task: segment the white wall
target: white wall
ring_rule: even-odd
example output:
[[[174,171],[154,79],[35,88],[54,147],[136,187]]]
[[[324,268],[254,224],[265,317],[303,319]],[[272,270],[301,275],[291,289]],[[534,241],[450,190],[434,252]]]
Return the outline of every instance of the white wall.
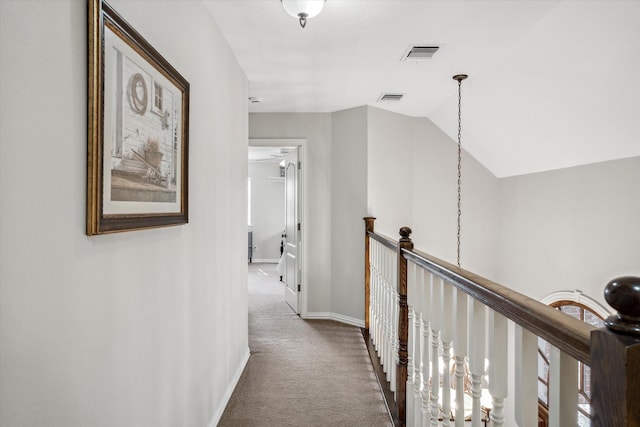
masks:
[[[457,219],[457,144],[427,118],[413,119],[413,150],[411,154],[413,162],[413,208],[412,215],[413,239],[416,247],[454,264],[456,263]],[[497,273],[496,260],[499,203],[498,198],[498,179],[464,150],[463,140],[462,160],[461,237],[461,267],[494,280]]]
[[[620,275],[640,275],[636,247],[640,237],[640,223],[636,219],[640,206],[640,199],[636,196],[640,183],[640,157],[534,174],[498,179],[463,150],[462,177],[462,230],[461,263],[463,267],[539,300],[553,291],[579,289],[604,304],[603,289],[608,281]],[[378,217],[375,229],[396,239],[399,226],[408,225],[413,229],[413,239],[416,247],[452,263],[456,261],[456,221],[457,145],[427,118],[411,118],[370,107],[368,125],[368,213]]]
[[[456,218],[457,144],[426,118],[412,118],[370,107],[362,107],[329,115],[309,114],[251,114],[251,135],[255,137],[309,137],[312,153],[311,167],[319,175],[312,179],[314,191],[308,195],[314,204],[310,246],[319,256],[310,255],[312,268],[324,276],[312,278],[311,311],[330,312],[356,317],[360,311],[360,273],[349,269],[349,263],[357,267],[360,239],[353,230],[361,215],[357,207],[364,201],[359,197],[366,190],[368,215],[378,216],[375,229],[396,239],[399,226],[411,226],[416,247],[453,263],[456,259]],[[634,243],[640,236],[640,226],[635,216],[640,207],[636,195],[640,179],[640,157],[537,174],[498,179],[463,150],[461,266],[539,300],[552,291],[578,289],[603,303],[602,290],[608,281],[620,275],[639,275]],[[363,166],[357,159],[365,139],[368,164]],[[351,256],[331,252],[343,246]],[[366,185],[358,180],[366,172]],[[341,208],[348,198],[350,210]]]
[[[364,318],[363,267],[364,215],[377,216],[376,231],[397,239],[399,227],[407,225],[413,228],[416,247],[427,250],[439,257],[455,263],[457,160],[456,144],[427,119],[414,118],[368,106],[363,106],[330,114],[252,113],[249,120],[250,138],[307,138],[309,160],[305,174],[311,189],[306,196],[310,203],[309,222],[305,227],[309,251],[307,255],[308,277],[308,311],[318,315],[323,313],[352,323],[360,323]],[[498,180],[465,151],[463,161],[463,235],[462,244],[463,266],[491,278],[496,275],[495,258],[498,217]]]
[[[253,242],[254,249],[253,256],[253,262],[278,262],[280,255],[280,248],[281,236],[284,229],[284,178],[280,179],[280,169],[278,161],[269,162],[249,162],[249,174],[252,186],[251,199]]]
[[[376,231],[394,239],[398,239],[400,227],[407,226],[412,227],[413,186],[412,173],[413,168],[412,149],[413,141],[412,124],[414,120],[408,116],[368,106],[368,115],[367,119],[368,135],[367,156],[368,160],[367,181],[367,201],[368,215],[376,217],[375,226]]]
[[[375,223],[376,231],[398,240],[399,227],[410,226],[415,247],[455,264],[456,259],[457,211],[457,144],[429,120],[425,118],[413,118],[369,106],[368,125],[368,214],[378,218]],[[490,278],[496,278],[496,239],[498,223],[498,180],[463,149],[461,266]]]
[[[332,311],[348,318],[362,321],[364,317],[364,223],[362,218],[367,215],[367,106],[332,113],[332,138],[331,229],[332,244],[331,259]]]
[[[303,165],[308,210],[307,215],[308,223],[303,225],[302,231],[307,242],[306,264],[309,283],[303,284],[306,288],[309,312],[331,312],[331,211],[331,115],[323,113],[250,113],[249,118],[249,138],[280,139],[285,138],[306,139],[305,147],[308,164]]]
[[[191,82],[190,129],[190,224],[183,226],[91,237],[85,236],[87,70],[86,1],[4,1],[0,2],[0,394],[0,426],[203,426],[216,420],[247,353],[246,215],[247,137],[247,81],[201,1],[160,2],[112,0],[112,5]]]
[[[535,174],[500,179],[500,244],[497,256],[500,261],[499,281],[537,299],[542,298],[553,291],[577,289],[606,305],[603,298],[603,290],[608,281],[623,275],[640,275],[640,265],[638,261],[638,246],[640,231],[638,190],[640,186],[640,157],[619,160]]]
[[[284,138],[306,138],[307,164],[303,165],[304,178],[307,182],[305,198],[308,203],[307,224],[303,224],[307,248],[305,265],[307,269],[307,318],[331,318],[359,325],[364,323],[364,303],[363,288],[364,278],[362,254],[364,249],[364,224],[361,217],[366,216],[366,167],[367,107],[360,107],[330,114],[316,113],[251,113],[249,120],[249,133],[251,138],[279,139]]]

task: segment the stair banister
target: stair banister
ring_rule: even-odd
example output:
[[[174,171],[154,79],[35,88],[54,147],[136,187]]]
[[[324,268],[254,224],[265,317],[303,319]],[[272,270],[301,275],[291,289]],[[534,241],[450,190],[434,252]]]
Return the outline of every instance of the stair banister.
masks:
[[[557,349],[555,369],[565,369],[571,374],[579,361],[591,366],[591,414],[593,427],[640,427],[640,364],[640,277],[621,277],[610,282],[605,289],[605,299],[618,313],[606,320],[607,327],[598,329],[517,292],[413,248],[408,227],[402,227],[400,242],[374,232],[372,217],[366,220],[365,269],[365,323],[375,332],[389,334],[389,325],[380,324],[375,316],[387,316],[382,321],[392,323],[395,331],[392,343],[380,343],[386,364],[395,363],[393,374],[396,401],[394,417],[395,425],[405,425],[407,398],[412,400],[411,424],[429,423],[433,407],[420,406],[415,394],[422,374],[427,387],[428,365],[436,363],[428,352],[435,331],[428,316],[432,301],[422,301],[435,295],[443,302],[452,303],[447,286],[454,286],[455,303],[450,309],[457,311],[455,331],[446,330],[442,349],[453,333],[453,342],[456,377],[459,382],[462,367],[461,358],[466,352],[466,341],[460,336],[469,333],[460,323],[465,323],[459,312],[465,308],[467,296],[488,309],[489,327],[489,355],[495,366],[490,366],[489,390],[493,399],[491,420],[496,427],[504,422],[502,407],[507,396],[505,371],[501,369],[506,359],[506,319],[515,322],[515,348],[521,371],[515,371],[515,418],[520,426],[527,426],[535,416],[537,337],[541,337]],[[569,406],[550,411],[550,423],[573,423],[575,416]],[[558,380],[558,389],[566,401],[566,394],[574,394],[575,375],[561,374]],[[376,305],[385,301],[370,302],[369,295],[396,303],[391,312],[377,314]],[[414,390],[407,390],[408,350],[412,352],[413,366],[412,378]],[[374,279],[369,272],[381,267],[387,276]],[[409,326],[408,297],[412,302],[415,313]],[[371,284],[376,280],[389,282],[388,274],[394,274],[393,283]],[[478,363],[483,352],[478,352],[473,363],[478,374]],[[407,349],[409,327],[413,334],[411,349]],[[411,290],[416,296],[407,296],[409,280],[413,280]],[[370,246],[370,238],[378,244],[376,254]],[[397,253],[397,262],[391,262],[390,253]],[[455,417],[457,426],[462,412],[458,409]],[[383,267],[370,265],[373,258]],[[473,353],[478,341],[468,350]],[[458,398],[461,386],[456,385]],[[413,275],[408,279],[408,269]],[[522,401],[521,396],[530,396]]]
[[[532,332],[569,355],[590,366],[590,333],[595,328],[577,319],[573,318],[534,299],[435,257],[418,250],[407,251],[403,250],[402,255],[408,260],[440,277],[445,279],[454,286],[481,303]]]
[[[402,250],[413,250],[413,244],[410,237],[412,230],[408,227],[402,227],[399,233],[401,237],[398,243],[398,293],[399,301],[398,330],[398,366],[397,373],[396,392],[398,408],[398,416],[400,420],[406,420],[406,391],[408,356],[408,316],[407,293],[407,261],[402,255]]]

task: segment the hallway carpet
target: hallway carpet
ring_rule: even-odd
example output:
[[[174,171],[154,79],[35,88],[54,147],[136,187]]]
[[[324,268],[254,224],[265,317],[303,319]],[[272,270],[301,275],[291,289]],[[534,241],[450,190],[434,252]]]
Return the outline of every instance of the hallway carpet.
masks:
[[[218,426],[349,426],[393,426],[390,419],[359,328],[332,321],[318,320],[301,320],[284,301],[284,291],[274,264],[249,264],[249,343],[251,356]]]

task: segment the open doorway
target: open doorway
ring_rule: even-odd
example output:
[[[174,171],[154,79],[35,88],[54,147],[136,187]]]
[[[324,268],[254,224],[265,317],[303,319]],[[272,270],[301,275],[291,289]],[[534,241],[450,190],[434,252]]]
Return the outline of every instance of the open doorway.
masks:
[[[302,170],[304,152],[303,144],[304,140],[249,140],[248,194],[249,263],[269,263],[276,264],[283,284],[283,298],[294,312],[304,317],[306,313],[306,303],[304,289],[305,277],[304,273],[303,204],[304,196]]]

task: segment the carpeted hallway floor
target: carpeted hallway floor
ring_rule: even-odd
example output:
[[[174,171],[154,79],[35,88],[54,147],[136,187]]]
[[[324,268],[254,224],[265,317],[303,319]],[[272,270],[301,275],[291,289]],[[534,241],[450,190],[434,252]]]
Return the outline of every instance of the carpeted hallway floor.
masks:
[[[299,319],[284,301],[283,288],[274,264],[249,264],[249,341],[251,356],[218,426],[350,426],[392,426],[381,392],[371,365],[361,333],[358,328],[332,321]]]

